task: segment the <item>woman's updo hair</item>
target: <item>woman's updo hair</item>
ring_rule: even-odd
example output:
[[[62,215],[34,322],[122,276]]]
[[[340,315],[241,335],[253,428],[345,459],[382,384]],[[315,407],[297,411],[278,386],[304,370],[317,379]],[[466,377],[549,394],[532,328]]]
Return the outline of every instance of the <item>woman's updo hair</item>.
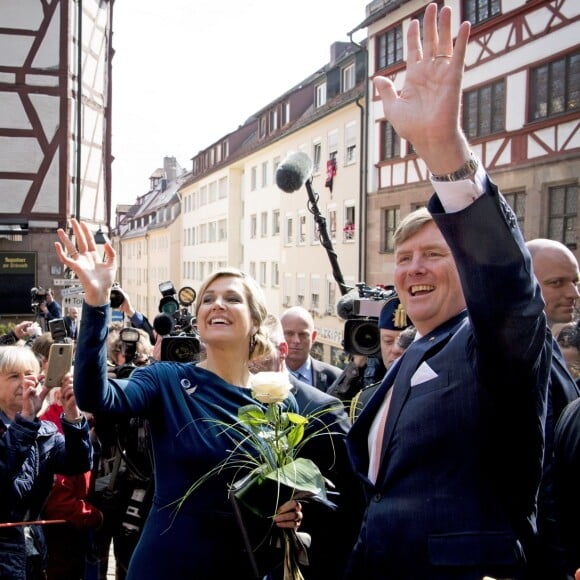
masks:
[[[206,278],[202,283],[197,294],[198,298],[195,308],[196,318],[201,304],[201,299],[206,292],[208,287],[216,280],[223,277],[232,277],[240,279],[244,288],[246,298],[250,312],[251,317],[254,323],[258,328],[255,334],[250,338],[249,349],[249,360],[269,356],[272,351],[272,346],[267,336],[267,330],[263,327],[268,314],[265,297],[263,292],[256,280],[237,268],[229,267],[225,267],[215,271]]]

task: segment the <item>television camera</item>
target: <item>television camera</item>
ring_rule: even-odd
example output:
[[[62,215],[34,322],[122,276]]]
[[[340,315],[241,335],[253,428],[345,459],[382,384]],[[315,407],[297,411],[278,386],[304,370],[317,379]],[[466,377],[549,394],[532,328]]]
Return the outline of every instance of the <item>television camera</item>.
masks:
[[[350,354],[359,354],[369,356],[375,355],[380,352],[380,331],[378,325],[378,321],[382,309],[389,300],[397,295],[394,287],[390,285],[371,287],[364,283],[358,283],[355,288],[341,297],[337,304],[337,315],[345,321],[343,349]]]
[[[189,309],[197,297],[194,289],[188,286],[182,287],[177,293],[172,281],[166,281],[159,284],[159,289],[162,295],[159,305],[160,314],[155,317],[153,325],[156,332],[163,336],[161,344],[161,361],[186,362],[199,361],[201,348],[201,342],[195,327],[196,319]]]
[[[31,290],[31,306],[32,312],[38,315],[39,313],[39,307],[41,303],[46,302],[47,295],[49,291],[41,287],[33,287]]]

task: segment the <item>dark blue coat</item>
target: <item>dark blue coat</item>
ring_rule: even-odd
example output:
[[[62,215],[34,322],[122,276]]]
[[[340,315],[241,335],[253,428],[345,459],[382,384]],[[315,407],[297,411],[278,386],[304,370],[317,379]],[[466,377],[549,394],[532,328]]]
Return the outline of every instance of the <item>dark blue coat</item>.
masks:
[[[454,254],[468,309],[413,343],[388,372],[382,384],[354,424],[346,440],[353,465],[365,487],[368,504],[348,576],[354,578],[400,580],[480,579],[484,576],[523,578],[525,550],[535,539],[536,496],[542,472],[546,394],[551,355],[551,337],[547,330],[540,289],[532,275],[531,261],[511,209],[494,188],[458,213],[446,214],[435,195],[428,207]],[[384,435],[383,452],[376,486],[368,480],[368,431],[387,391],[394,383],[394,388]],[[428,364],[435,378],[411,386],[411,379],[421,364]]]
[[[92,449],[90,444],[88,426],[85,419],[79,426],[63,423],[64,435],[60,434],[53,422],[36,420],[30,421],[23,419],[18,413],[13,423],[0,411],[0,522],[15,522],[39,519],[40,511],[52,487],[55,473],[69,475],[86,472],[91,468]],[[7,528],[0,528],[0,579],[25,579],[26,559],[23,526]]]

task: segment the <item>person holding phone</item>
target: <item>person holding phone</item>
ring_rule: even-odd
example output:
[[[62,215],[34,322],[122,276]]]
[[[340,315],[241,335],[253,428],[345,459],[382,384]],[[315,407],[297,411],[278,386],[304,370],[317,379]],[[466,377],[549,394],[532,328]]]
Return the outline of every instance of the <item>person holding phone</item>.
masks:
[[[41,525],[25,524],[39,519],[41,510],[52,487],[54,475],[83,473],[90,469],[92,460],[92,448],[90,443],[88,423],[79,410],[74,396],[71,373],[67,374],[62,385],[62,435],[53,422],[40,420],[38,414],[49,391],[46,386],[40,386],[41,377],[39,361],[30,348],[19,346],[1,346],[0,351],[0,498],[0,523],[10,523],[10,526],[0,526],[0,578],[39,578],[44,572],[46,564],[46,552]]]

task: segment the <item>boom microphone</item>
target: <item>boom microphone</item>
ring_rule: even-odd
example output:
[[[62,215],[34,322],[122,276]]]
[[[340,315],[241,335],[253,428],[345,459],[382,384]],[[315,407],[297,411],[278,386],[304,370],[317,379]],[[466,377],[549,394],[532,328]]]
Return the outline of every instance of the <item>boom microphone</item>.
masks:
[[[348,292],[341,297],[336,304],[336,308],[337,316],[343,320],[347,320],[356,313],[354,311],[354,306],[355,300],[359,298],[359,294],[356,288]]]
[[[301,152],[297,152],[289,155],[280,165],[276,171],[276,182],[278,187],[286,193],[292,193],[301,188],[310,177],[312,173],[313,164],[310,158],[306,153]]]

